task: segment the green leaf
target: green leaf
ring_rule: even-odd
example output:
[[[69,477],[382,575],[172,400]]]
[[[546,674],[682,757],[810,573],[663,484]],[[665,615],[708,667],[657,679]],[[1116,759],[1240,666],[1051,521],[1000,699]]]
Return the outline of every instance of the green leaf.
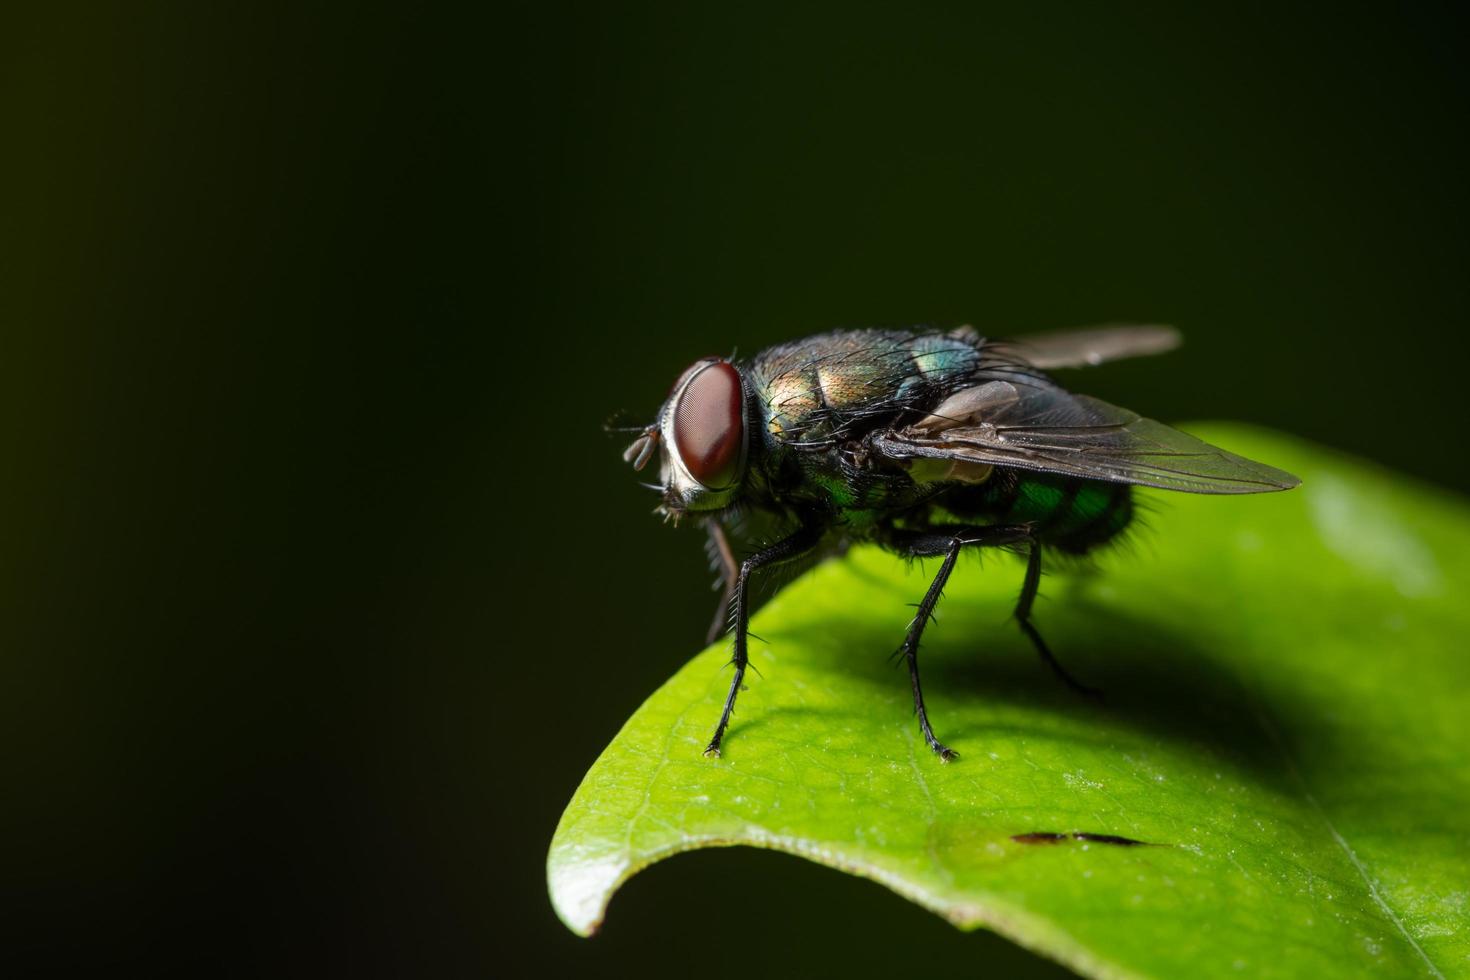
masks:
[[[702,652],[637,710],[585,778],[558,827],[548,860],[552,902],[570,929],[590,935],[619,884],[656,860],[695,848],[741,844],[780,849],[881,883],[965,928],[985,926],[1089,976],[1470,976],[1470,679],[1470,513],[1462,501],[1300,442],[1230,425],[1198,428],[1212,442],[1298,473],[1305,485],[1289,493],[1232,498],[1146,493],[1146,526],[1129,546],[1101,556],[1095,566],[1049,575],[1034,618],[1061,659],[1077,677],[1106,690],[1102,706],[1078,698],[1055,681],[1008,619],[1020,582],[1020,561],[994,553],[957,570],[920,658],[935,729],[962,757],[946,766],[928,752],[914,724],[906,674],[888,663],[930,574],[869,547],[819,567],[778,594],[753,622],[753,676],[717,761],[701,757],[729,679],[724,645]],[[1016,840],[1033,833],[1123,835],[1149,846],[1124,846],[1069,837],[1049,844]]]

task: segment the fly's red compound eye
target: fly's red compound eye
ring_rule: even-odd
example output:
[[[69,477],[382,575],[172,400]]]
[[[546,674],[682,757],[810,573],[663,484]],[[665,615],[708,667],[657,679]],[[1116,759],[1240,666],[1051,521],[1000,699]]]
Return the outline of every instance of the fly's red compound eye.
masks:
[[[719,488],[733,483],[740,458],[744,432],[742,388],[739,372],[729,363],[720,361],[703,368],[687,384],[677,402],[673,423],[673,439],[679,456],[690,475],[706,487]]]

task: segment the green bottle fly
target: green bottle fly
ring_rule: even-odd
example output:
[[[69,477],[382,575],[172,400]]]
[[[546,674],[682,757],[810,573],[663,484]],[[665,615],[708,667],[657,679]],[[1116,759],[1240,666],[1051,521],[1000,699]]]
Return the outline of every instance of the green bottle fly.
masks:
[[[717,757],[747,665],[749,582],[755,571],[847,542],[868,540],[903,556],[944,558],[898,651],[907,661],[919,725],[927,743],[943,762],[958,755],[935,738],[924,706],[917,659],[919,640],[962,549],[999,546],[1025,553],[1028,564],[1015,618],[1047,664],[1069,685],[1087,693],[1057,662],[1030,620],[1045,548],[1080,556],[1123,533],[1133,518],[1133,485],[1204,494],[1256,493],[1288,489],[1300,482],[1290,474],[1232,454],[1155,421],[1059,386],[1044,372],[1165,351],[1177,345],[1179,335],[1165,327],[1120,326],[1048,334],[1012,341],[986,339],[968,327],[949,331],[841,330],[769,348],[744,361],[705,358],[684,371],[657,415],[624,454],[639,470],[658,452],[662,513],[704,522],[720,562],[733,632],[734,679],[705,754]],[[775,541],[737,559],[725,529],[734,518],[753,511],[784,528]]]

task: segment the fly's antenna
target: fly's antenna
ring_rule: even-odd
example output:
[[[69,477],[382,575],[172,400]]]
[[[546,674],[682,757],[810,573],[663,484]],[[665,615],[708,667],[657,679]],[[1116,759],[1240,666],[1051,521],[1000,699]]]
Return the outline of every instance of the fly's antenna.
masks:
[[[649,425],[640,429],[632,430],[640,433],[639,437],[626,449],[623,455],[624,462],[631,462],[636,471],[641,471],[651,457],[658,444],[659,438],[659,429],[657,425]]]
[[[659,423],[626,425],[631,416],[626,410],[618,410],[603,423],[603,430],[610,435],[621,434],[635,434],[638,438],[624,451],[623,458],[625,462],[631,462],[636,470],[643,469],[656,448],[659,440]]]

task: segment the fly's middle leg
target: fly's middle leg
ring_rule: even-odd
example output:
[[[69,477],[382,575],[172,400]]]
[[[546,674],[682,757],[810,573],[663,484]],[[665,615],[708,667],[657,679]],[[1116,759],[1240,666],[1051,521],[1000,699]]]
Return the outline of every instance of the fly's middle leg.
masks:
[[[947,527],[941,531],[914,532],[891,530],[886,543],[901,554],[911,557],[944,556],[943,563],[917,608],[917,612],[897,653],[905,658],[911,681],[915,710],[924,740],[943,763],[958,758],[958,753],[941,742],[934,734],[924,701],[918,666],[918,650],[923,633],[930,621],[961,550],[965,548],[1016,544],[1030,539],[1031,529],[1025,525]]]

